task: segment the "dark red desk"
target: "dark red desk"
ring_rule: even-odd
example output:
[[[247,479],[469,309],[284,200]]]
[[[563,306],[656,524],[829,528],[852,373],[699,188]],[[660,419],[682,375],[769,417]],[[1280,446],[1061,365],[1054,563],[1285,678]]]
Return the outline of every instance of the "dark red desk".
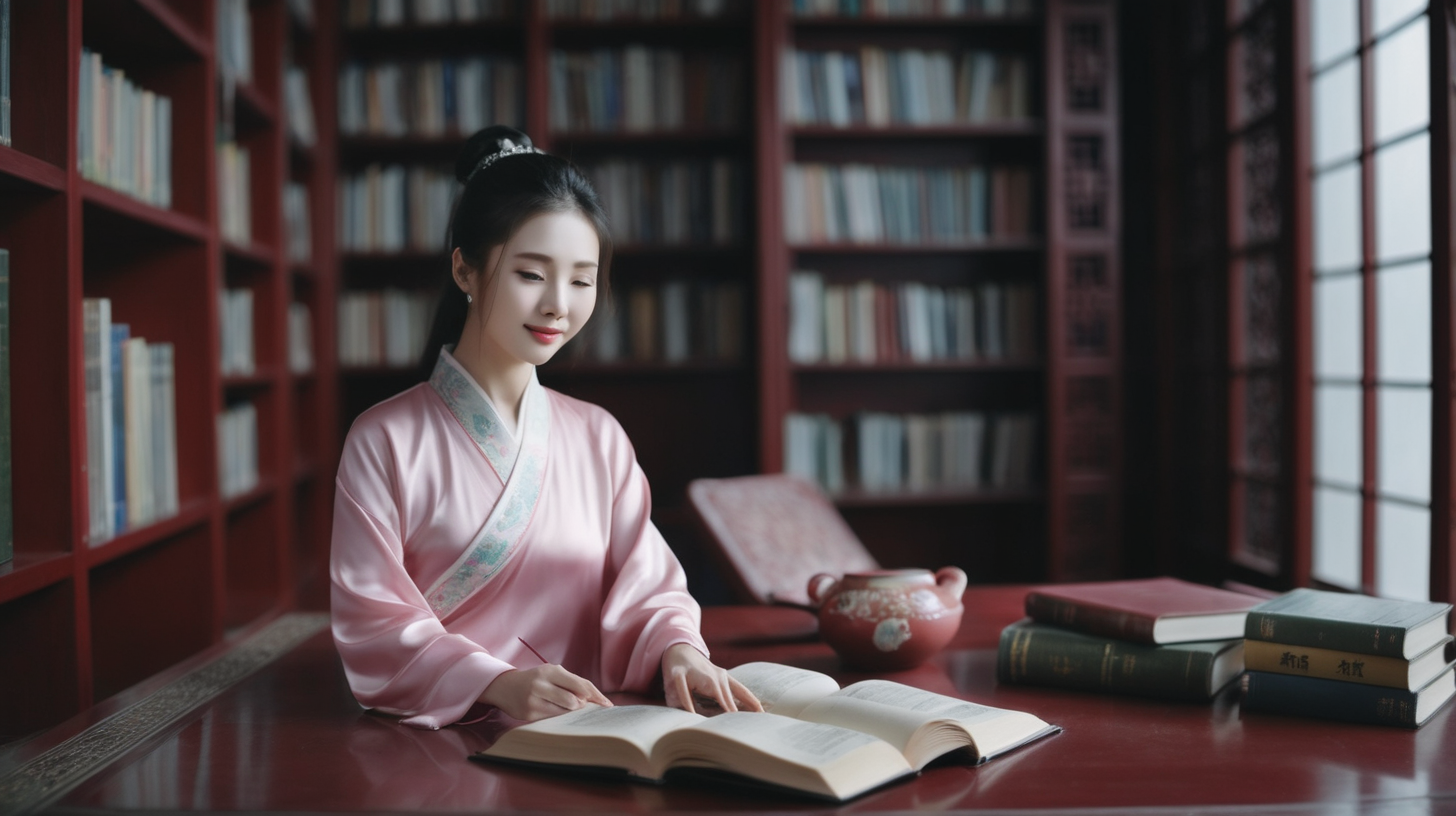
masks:
[[[1019,616],[1021,588],[983,588],[967,592],[967,614],[956,644],[933,663],[894,679],[997,706],[1029,710],[1066,732],[980,767],[935,766],[917,779],[869,795],[839,808],[846,813],[941,810],[1082,811],[1160,813],[1456,813],[1456,731],[1449,706],[1418,732],[1241,713],[1232,689],[1211,705],[1190,705],[996,685],[994,645],[1001,626]],[[424,733],[360,711],[347,689],[327,631],[318,633],[93,774],[54,805],[59,810],[442,811],[573,811],[577,812],[824,811],[814,803],[722,789],[707,791],[591,781],[467,762],[464,755],[486,745],[490,736],[475,726]],[[705,612],[704,630],[723,666],[762,658],[826,671],[847,682],[859,677],[841,671],[833,654],[813,637],[813,619],[792,609],[713,608]],[[11,766],[25,757],[11,752]]]

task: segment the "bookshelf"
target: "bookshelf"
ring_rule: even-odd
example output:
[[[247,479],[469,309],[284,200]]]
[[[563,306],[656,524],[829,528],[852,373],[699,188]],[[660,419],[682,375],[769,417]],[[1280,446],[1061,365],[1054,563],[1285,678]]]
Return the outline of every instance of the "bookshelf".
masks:
[[[694,591],[704,598],[724,597],[722,587],[699,583],[712,578],[701,548],[683,545],[698,536],[686,506],[686,483],[693,478],[755,472],[756,404],[751,327],[755,317],[755,228],[749,215],[753,201],[754,105],[748,104],[754,61],[750,3],[722,2],[713,15],[697,16],[698,3],[683,3],[681,14],[644,15],[630,3],[612,4],[615,17],[583,19],[580,8],[566,2],[491,4],[478,19],[419,19],[409,3],[397,20],[344,17],[341,77],[353,72],[410,88],[396,105],[417,113],[391,135],[369,127],[368,104],[340,103],[354,132],[339,134],[339,178],[356,178],[372,167],[449,168],[458,147],[476,126],[500,122],[524,128],[540,148],[571,158],[597,181],[614,228],[611,309],[600,307],[583,337],[539,372],[543,384],[607,408],[623,425],[654,488],[654,519],[685,562]],[[341,285],[346,292],[437,292],[449,273],[441,228],[434,249],[410,241],[341,252]],[[485,62],[507,83],[517,102],[501,104],[502,85],[492,87],[492,107],[515,115],[477,121],[457,105],[457,126],[413,105],[435,93],[414,83],[435,80],[433,61],[452,62],[456,82],[467,64]],[[383,366],[365,350],[342,370],[341,428],[366,407],[422,379],[417,365]],[[597,103],[607,85],[623,95],[622,110],[615,116]],[[611,311],[618,313],[616,352],[605,356],[599,335],[612,326]],[[339,311],[354,323],[368,309],[354,304]],[[686,303],[691,319],[683,322],[669,305]],[[642,193],[613,202],[611,195],[629,187]],[[684,215],[705,212],[702,229]],[[642,85],[643,77],[657,77],[657,86]],[[375,325],[388,335],[388,319]],[[736,298],[737,307],[715,305]],[[662,86],[667,75],[681,82]]]
[[[294,16],[295,1],[249,0],[236,7],[247,21],[250,71],[228,83],[220,74],[224,45],[215,4],[174,0],[12,0],[14,143],[0,149],[0,244],[11,253],[12,426],[16,557],[0,568],[0,696],[25,703],[0,711],[0,743],[56,723],[306,598],[302,582],[321,576],[319,533],[327,528],[332,486],[322,479],[336,454],[331,366],[331,228],[333,160],[327,134],[309,151],[290,146],[283,80],[285,55],[313,67],[314,82],[328,82],[333,30],[326,3],[311,23]],[[93,538],[90,504],[83,300],[107,298],[113,323],[127,323],[131,335],[173,349],[176,507]],[[143,91],[168,99],[170,118],[131,142],[156,172],[135,175],[165,187],[160,154],[167,155],[171,195],[153,195],[83,170],[83,113],[83,48]],[[258,479],[236,494],[223,494],[217,417],[235,403],[256,411]],[[222,370],[222,291],[248,291],[252,300],[250,365]],[[285,179],[310,185],[315,193],[311,256],[295,263],[285,255],[288,226],[282,202]],[[288,369],[288,315],[293,301],[313,306],[313,370],[305,374]],[[224,139],[248,149],[246,185],[223,191],[218,160]],[[225,230],[221,193],[243,191],[245,230]],[[161,136],[163,149],[148,152],[140,147]]]
[[[941,16],[852,16],[794,13],[795,3],[744,3],[663,5],[542,3],[501,5],[492,19],[422,20],[404,3],[397,17],[344,26],[343,74],[366,77],[357,102],[341,102],[352,133],[340,136],[340,178],[364,177],[385,190],[387,167],[445,167],[462,139],[437,113],[410,107],[440,95],[417,82],[436,82],[432,61],[509,63],[520,105],[507,107],[541,147],[573,159],[596,178],[616,231],[612,311],[600,311],[580,342],[540,371],[545,384],[607,407],[626,427],[655,491],[656,519],[694,577],[708,573],[683,496],[691,478],[780,470],[788,466],[784,425],[795,414],[823,416],[848,439],[865,411],[904,417],[976,412],[987,420],[985,482],[888,490],[857,485],[852,463],[835,499],[851,524],[886,564],[961,564],[984,580],[1092,577],[1119,573],[1120,417],[1116,48],[1115,2],[965,2],[965,11]],[[924,352],[924,337],[894,352],[844,360],[791,354],[791,278],[801,269],[818,273],[828,288],[870,283],[894,315],[901,299],[922,304],[904,313],[906,322],[923,321],[925,291],[934,303],[973,288],[997,304],[973,317],[1010,322],[971,353]],[[397,229],[389,251],[370,246],[343,253],[343,287],[354,290],[436,290],[447,268],[443,250],[431,251]],[[417,367],[380,365],[367,355],[343,372],[342,421],[421,378]],[[872,213],[862,197],[837,206],[832,196],[855,185],[909,190]],[[682,325],[735,325],[743,336],[717,345],[682,335]],[[896,96],[919,71],[939,71],[933,92],[904,104]],[[996,465],[993,427],[1004,417],[1026,420]],[[833,107],[834,91],[878,86],[876,103]],[[717,217],[684,190],[710,189],[732,203]],[[369,105],[414,112],[389,133]],[[908,223],[897,208],[911,201],[927,203]],[[697,235],[674,216],[699,212]],[[722,303],[741,297],[741,318]],[[715,586],[693,586],[711,602]],[[851,438],[840,457],[856,456]],[[876,311],[876,326],[895,321]]]
[[[894,566],[961,565],[977,580],[1065,580],[1119,574],[1120,433],[1116,28],[1114,2],[967,3],[956,13],[899,15],[839,14],[840,5],[806,2],[765,7],[755,21],[756,97],[781,102],[760,104],[757,123],[759,467],[820,474],[850,524],[883,563]],[[918,421],[950,412],[972,412],[986,418],[981,484],[953,482],[864,486],[856,470],[883,470],[887,456],[917,468],[915,452],[881,452],[877,438],[857,433],[867,413]],[[974,312],[942,329],[952,346],[906,356],[905,335],[883,337],[942,308],[895,311],[931,292],[957,293],[974,288]],[[997,481],[996,427],[1000,417],[1031,416],[1035,428],[1001,454],[1023,461],[1030,478]],[[1031,290],[1032,309],[986,308],[983,288]],[[1031,353],[1006,354],[991,338],[1016,311],[1021,315],[998,332],[1032,336]],[[800,317],[825,308],[816,331],[830,346],[804,350]],[[894,100],[894,89],[902,76],[921,77],[926,98]],[[780,430],[806,416],[816,420],[823,436],[805,448],[799,431]],[[834,354],[834,313],[847,310],[849,353]],[[948,462],[946,436],[930,432],[919,453]],[[822,287],[807,299],[793,282],[801,271],[813,271]],[[881,334],[857,357],[854,327]],[[855,285],[873,294],[855,316]],[[955,337],[974,337],[973,351],[954,352]],[[908,224],[895,210],[918,208]]]

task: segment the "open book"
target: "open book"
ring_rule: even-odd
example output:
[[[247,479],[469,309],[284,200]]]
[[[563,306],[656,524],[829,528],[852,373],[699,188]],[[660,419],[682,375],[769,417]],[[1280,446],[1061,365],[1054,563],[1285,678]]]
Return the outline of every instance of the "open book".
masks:
[[[975,764],[1059,730],[1029,713],[987,707],[885,680],[868,680],[840,689],[835,680],[821,673],[770,663],[749,663],[729,672],[758,696],[766,713],[736,712],[709,717],[661,706],[590,707],[512,729],[476,758],[612,770],[643,780],[661,782],[678,773],[707,772],[734,776],[840,802],[917,771],[939,756],[959,750]]]

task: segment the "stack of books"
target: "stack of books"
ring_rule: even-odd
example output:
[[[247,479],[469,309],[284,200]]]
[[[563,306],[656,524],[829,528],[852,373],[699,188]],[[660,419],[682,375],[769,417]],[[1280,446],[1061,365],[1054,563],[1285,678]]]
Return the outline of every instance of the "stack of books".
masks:
[[[1368,723],[1419,727],[1456,694],[1456,671],[1451,662],[1453,637],[1447,632],[1451,604],[1397,600],[1309,589],[1297,589],[1254,608],[1247,618],[1245,656],[1248,672],[1244,682],[1242,709]]]
[[[997,665],[999,682],[1202,702],[1210,700],[1244,670],[1244,618],[1262,599],[1167,577],[1158,578],[1045,586],[1030,591],[1024,602],[1029,617],[1007,627],[1000,636]]]

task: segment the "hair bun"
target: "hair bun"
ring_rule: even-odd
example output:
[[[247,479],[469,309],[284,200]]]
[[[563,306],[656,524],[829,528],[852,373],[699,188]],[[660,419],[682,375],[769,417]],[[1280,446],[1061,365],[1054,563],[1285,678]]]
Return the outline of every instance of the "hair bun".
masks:
[[[457,180],[464,184],[482,159],[490,155],[512,147],[534,147],[533,142],[527,134],[517,129],[501,125],[495,125],[478,131],[467,139],[457,158],[454,170]]]

